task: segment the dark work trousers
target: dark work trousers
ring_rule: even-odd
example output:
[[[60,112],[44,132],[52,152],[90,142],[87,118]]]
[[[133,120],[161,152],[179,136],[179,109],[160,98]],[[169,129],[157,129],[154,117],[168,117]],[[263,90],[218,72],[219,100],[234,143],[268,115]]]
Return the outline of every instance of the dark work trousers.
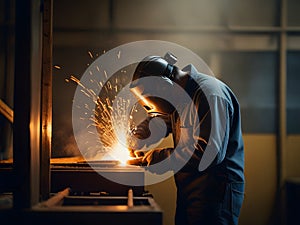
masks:
[[[211,176],[209,174],[199,178],[193,179],[188,175],[186,176],[181,174],[175,178],[177,186],[177,203],[175,221],[175,225],[237,225],[244,196],[244,182],[227,182]]]

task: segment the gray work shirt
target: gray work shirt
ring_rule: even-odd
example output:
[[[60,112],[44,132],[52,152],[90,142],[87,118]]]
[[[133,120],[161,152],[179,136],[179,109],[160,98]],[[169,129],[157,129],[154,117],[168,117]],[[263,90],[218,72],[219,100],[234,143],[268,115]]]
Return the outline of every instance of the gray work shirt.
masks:
[[[199,73],[193,65],[188,65],[182,70],[189,72],[190,76],[185,87],[186,91],[193,100],[193,106],[189,105],[185,107],[183,115],[177,125],[176,130],[182,140],[178,147],[184,151],[193,152],[191,158],[181,171],[188,171],[197,170],[200,174],[209,171],[213,171],[225,177],[230,181],[244,182],[244,146],[242,136],[240,111],[239,104],[234,94],[226,84],[212,76]],[[197,119],[195,115],[198,115]]]

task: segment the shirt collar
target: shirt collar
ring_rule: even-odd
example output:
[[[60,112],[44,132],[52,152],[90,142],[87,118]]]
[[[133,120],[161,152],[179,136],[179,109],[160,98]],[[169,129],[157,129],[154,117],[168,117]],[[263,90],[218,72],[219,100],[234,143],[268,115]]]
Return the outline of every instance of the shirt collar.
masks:
[[[189,64],[183,68],[182,71],[187,72],[189,72],[189,74],[193,74],[198,73],[198,72],[194,65],[190,64]]]

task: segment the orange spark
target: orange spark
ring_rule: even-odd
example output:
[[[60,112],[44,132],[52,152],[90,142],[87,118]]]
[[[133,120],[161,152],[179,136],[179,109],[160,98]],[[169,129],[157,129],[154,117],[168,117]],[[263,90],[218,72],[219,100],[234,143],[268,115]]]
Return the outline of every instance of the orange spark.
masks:
[[[93,59],[94,58],[91,52],[92,51],[88,51],[88,53],[91,59]]]

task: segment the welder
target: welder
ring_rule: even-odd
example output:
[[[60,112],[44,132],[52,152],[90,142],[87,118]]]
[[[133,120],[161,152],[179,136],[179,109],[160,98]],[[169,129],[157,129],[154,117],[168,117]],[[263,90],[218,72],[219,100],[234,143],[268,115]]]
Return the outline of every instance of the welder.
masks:
[[[239,217],[244,197],[244,147],[242,135],[240,109],[239,102],[230,88],[223,82],[212,76],[198,72],[194,66],[190,64],[181,69],[176,66],[176,56],[167,53],[164,57],[152,55],[146,57],[137,64],[130,86],[132,92],[150,116],[132,130],[132,135],[134,139],[130,144],[129,149],[136,158],[132,163],[149,166],[163,162],[167,162],[169,166],[167,170],[174,170],[174,176],[177,192],[175,225],[199,225],[238,224]],[[153,143],[146,143],[145,140],[157,141],[159,137],[149,138],[160,130],[161,123],[154,122],[151,126],[151,120],[162,114],[167,127],[166,132],[172,132],[174,139],[174,147],[153,149],[144,152],[140,149]],[[182,94],[176,94],[176,87],[180,87],[190,97],[191,101],[181,101]],[[165,92],[172,97],[171,101],[167,98],[163,98]],[[176,164],[181,164],[180,168],[174,169]],[[155,81],[151,83],[151,77]],[[152,171],[159,173],[163,171]],[[157,94],[161,90],[161,95]],[[174,102],[174,98],[179,100]]]

